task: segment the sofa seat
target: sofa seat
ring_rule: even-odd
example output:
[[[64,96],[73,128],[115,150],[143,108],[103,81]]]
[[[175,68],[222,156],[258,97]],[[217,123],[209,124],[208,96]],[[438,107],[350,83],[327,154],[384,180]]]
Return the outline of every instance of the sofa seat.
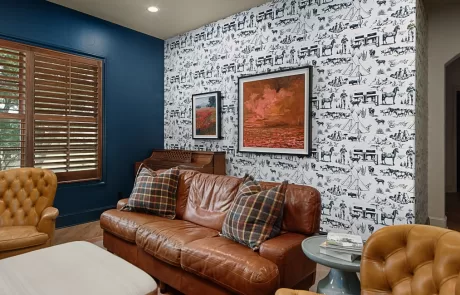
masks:
[[[211,294],[216,295],[240,294],[245,295],[273,295],[278,288],[287,288],[308,289],[314,282],[316,275],[316,264],[304,255],[301,248],[302,240],[318,232],[320,224],[321,206],[321,196],[317,190],[309,186],[289,185],[286,191],[282,230],[283,234],[263,243],[258,252],[218,235],[243,179],[231,176],[218,176],[191,171],[181,170],[176,198],[176,220],[171,220],[142,214],[110,210],[101,216],[101,225],[104,230],[104,246],[111,252],[136,265],[157,279],[165,289],[169,286],[184,294],[195,295]],[[118,201],[117,209],[121,209],[129,202],[128,198]],[[277,183],[264,183],[263,186],[276,187]]]
[[[147,214],[132,212],[121,211],[114,209],[105,212],[101,215],[100,222],[101,228],[106,231],[122,239],[131,243],[135,243],[136,239],[136,233],[140,226],[149,223],[164,220],[164,218],[159,217]]]
[[[268,240],[261,244],[259,251],[260,256],[269,260],[276,264],[280,273],[280,286],[295,286],[300,281],[302,281],[311,275],[315,277],[316,267],[315,262],[309,260],[302,250],[301,243],[307,236],[295,233],[291,233],[287,232]]]
[[[162,218],[162,220],[157,222],[146,224],[140,227],[136,236],[136,244],[146,252],[158,259],[175,266],[180,266],[181,254],[182,248],[188,243],[198,240],[210,237],[217,237],[220,233],[213,229],[206,228],[184,220],[171,220]]]
[[[47,234],[39,232],[35,226],[5,226],[0,228],[0,252],[9,251],[26,248],[35,246],[39,246],[45,244],[49,240],[49,236]]]
[[[181,261],[181,267],[185,270],[212,281],[233,291],[240,294],[274,294],[279,286],[280,279],[279,272],[277,265],[261,256],[249,248],[223,237],[216,237],[212,238],[201,239],[187,244],[182,248]]]

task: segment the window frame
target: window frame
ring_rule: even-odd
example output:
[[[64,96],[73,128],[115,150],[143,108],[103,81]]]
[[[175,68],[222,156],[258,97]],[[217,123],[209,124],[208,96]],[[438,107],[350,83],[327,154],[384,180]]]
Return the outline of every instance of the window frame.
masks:
[[[104,59],[77,53],[64,52],[46,48],[35,45],[29,45],[15,41],[11,41],[0,37],[0,46],[6,49],[19,50],[25,52],[25,72],[25,86],[26,90],[25,97],[25,112],[22,114],[16,114],[0,113],[0,119],[11,119],[24,120],[25,131],[23,135],[25,139],[20,149],[25,151],[20,158],[20,167],[34,167],[35,156],[34,152],[35,126],[36,115],[34,109],[35,105],[35,54],[49,56],[55,58],[67,59],[74,62],[97,67],[97,113],[94,121],[97,125],[97,149],[96,161],[97,165],[96,169],[78,171],[60,172],[55,172],[58,178],[58,183],[74,183],[96,181],[103,181],[104,153],[104,114],[103,110],[104,96],[104,74],[105,64]],[[56,116],[50,120],[56,119],[55,121],[63,121],[67,116],[60,117]],[[38,115],[38,117],[43,117],[48,115]],[[66,133],[70,136],[71,133]]]

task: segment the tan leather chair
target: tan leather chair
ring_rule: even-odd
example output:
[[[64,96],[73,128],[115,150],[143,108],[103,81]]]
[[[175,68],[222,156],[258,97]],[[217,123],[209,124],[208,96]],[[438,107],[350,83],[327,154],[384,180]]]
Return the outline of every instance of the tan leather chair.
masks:
[[[361,295],[388,295],[392,294],[399,295],[430,295],[434,294],[445,295],[460,295],[460,232],[424,225],[401,225],[385,227],[373,234],[365,244],[361,265]],[[275,295],[312,295],[317,293],[305,291],[299,291],[284,289],[279,289]]]
[[[52,245],[55,228],[55,221],[59,213],[57,209],[52,207],[57,187],[57,179],[55,174],[48,170],[33,168],[19,168],[4,171],[0,171],[0,259],[20,254]]]

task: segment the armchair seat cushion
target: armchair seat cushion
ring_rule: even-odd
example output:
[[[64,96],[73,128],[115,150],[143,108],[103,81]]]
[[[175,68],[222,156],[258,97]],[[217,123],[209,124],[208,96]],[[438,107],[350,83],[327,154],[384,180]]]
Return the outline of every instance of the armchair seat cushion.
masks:
[[[44,244],[48,241],[49,237],[48,235],[44,233],[38,232],[35,226],[5,226],[0,228],[0,252],[7,251],[15,250]]]
[[[155,257],[167,263],[180,267],[181,252],[183,247],[188,243],[201,239],[211,237],[217,237],[220,233],[213,229],[207,228],[187,221],[179,220],[170,220],[163,218],[163,220],[158,222],[146,224],[140,227],[136,236],[136,244],[146,252]]]
[[[187,244],[183,247],[181,257],[181,265],[183,269],[221,285],[234,292],[240,294],[249,294],[253,295],[262,294],[274,294],[280,283],[279,271],[277,265],[245,246],[224,237],[216,237],[198,240]]]

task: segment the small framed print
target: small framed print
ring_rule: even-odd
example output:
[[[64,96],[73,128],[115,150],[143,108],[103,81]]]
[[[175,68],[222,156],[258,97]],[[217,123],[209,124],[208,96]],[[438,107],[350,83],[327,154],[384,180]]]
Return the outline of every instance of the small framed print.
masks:
[[[192,96],[192,117],[193,139],[221,139],[221,92],[207,92],[209,93],[196,94]]]

